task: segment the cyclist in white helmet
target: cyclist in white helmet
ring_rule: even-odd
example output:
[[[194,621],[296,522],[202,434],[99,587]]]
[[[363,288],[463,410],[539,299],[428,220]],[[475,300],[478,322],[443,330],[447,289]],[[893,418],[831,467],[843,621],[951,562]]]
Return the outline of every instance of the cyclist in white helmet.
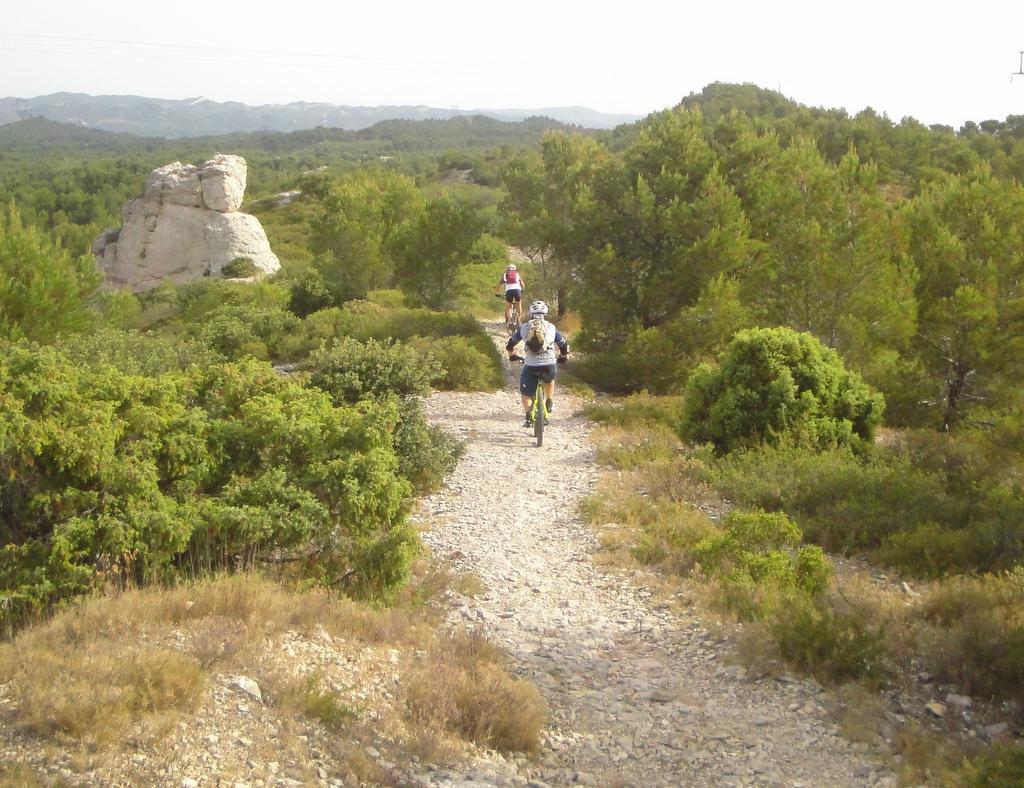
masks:
[[[521,302],[524,283],[522,276],[517,270],[515,264],[509,264],[506,269],[499,282],[499,286],[504,286],[504,294],[506,302],[505,309],[505,319],[506,325],[510,325],[512,320],[513,312],[513,304]]]
[[[526,352],[520,380],[520,391],[526,417],[525,426],[533,426],[530,416],[533,395],[536,390],[538,379],[545,383],[546,408],[549,413],[553,408],[553,396],[557,365],[565,362],[568,356],[569,345],[553,323],[547,322],[548,306],[543,300],[532,301],[529,310],[531,320],[520,325],[509,339],[506,348],[510,360],[521,360],[515,353],[515,347],[519,342],[523,342]]]

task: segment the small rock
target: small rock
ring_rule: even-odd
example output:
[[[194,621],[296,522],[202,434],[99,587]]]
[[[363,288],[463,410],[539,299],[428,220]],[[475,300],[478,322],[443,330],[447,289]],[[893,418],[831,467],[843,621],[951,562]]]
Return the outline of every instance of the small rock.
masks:
[[[948,693],[945,699],[946,706],[955,706],[961,709],[966,709],[971,707],[973,702],[971,697],[952,693]]]
[[[233,676],[229,681],[229,686],[245,694],[258,701],[262,702],[262,695],[258,683],[253,679],[243,675]]]
[[[934,701],[925,705],[925,709],[928,714],[935,718],[940,719],[944,718],[946,711],[946,705],[938,701]]]
[[[192,778],[184,778],[181,782],[181,788],[198,788],[198,781]]]
[[[1009,730],[1008,724],[1004,722],[984,726],[984,734],[991,739],[997,739],[1007,735]]]

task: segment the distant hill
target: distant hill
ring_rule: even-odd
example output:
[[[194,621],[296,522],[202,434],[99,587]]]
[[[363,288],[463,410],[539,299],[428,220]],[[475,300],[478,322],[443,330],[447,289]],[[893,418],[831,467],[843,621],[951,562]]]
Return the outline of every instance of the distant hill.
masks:
[[[27,152],[42,152],[57,149],[71,148],[101,152],[117,153],[141,149],[149,139],[127,134],[118,134],[50,120],[42,117],[35,116],[21,120],[0,124],[0,150]],[[153,140],[160,143],[164,140]]]
[[[607,129],[637,120],[643,116],[603,113],[584,107],[551,107],[535,109],[458,110],[419,106],[389,106],[363,107],[301,102],[279,105],[251,106],[236,102],[218,102],[203,98],[175,100],[131,96],[95,96],[77,93],[56,93],[32,98],[0,97],[0,125],[32,117],[37,117],[104,131],[171,138],[217,135],[241,132],[275,131],[284,132],[324,127],[354,130],[370,127],[382,121],[396,119],[419,120],[481,115],[505,121],[520,121],[530,117],[543,116],[562,123],[595,129]]]
[[[470,151],[504,146],[521,147],[535,145],[545,131],[553,129],[570,130],[574,128],[546,118],[530,118],[524,121],[510,122],[479,116],[465,116],[443,120],[389,120],[355,131],[324,127],[290,132],[244,132],[183,138],[142,137],[125,133],[116,133],[35,117],[0,125],[0,151],[27,155],[48,154],[90,158],[114,155],[148,154],[185,160],[210,155],[215,151],[230,150],[248,155],[256,151],[278,155],[315,151],[317,159],[332,155],[347,159],[375,158],[380,155],[394,156],[455,150]]]

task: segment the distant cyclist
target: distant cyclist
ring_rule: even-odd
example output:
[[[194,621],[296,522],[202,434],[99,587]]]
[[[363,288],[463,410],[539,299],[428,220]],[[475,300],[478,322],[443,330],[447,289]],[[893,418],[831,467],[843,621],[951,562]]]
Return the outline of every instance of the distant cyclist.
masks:
[[[557,366],[567,359],[569,348],[568,344],[555,325],[547,321],[548,305],[543,301],[538,300],[531,303],[529,310],[531,320],[520,325],[508,340],[506,347],[510,360],[519,360],[514,349],[519,342],[523,342],[526,352],[520,383],[522,402],[526,415],[525,426],[533,426],[530,416],[533,395],[536,390],[538,379],[544,382],[547,412],[553,411],[553,397]],[[556,357],[556,347],[559,353]]]
[[[514,264],[509,264],[506,269],[499,282],[499,286],[504,286],[504,293],[506,302],[505,311],[505,324],[511,326],[513,321],[514,304],[521,303],[524,283],[521,275]]]

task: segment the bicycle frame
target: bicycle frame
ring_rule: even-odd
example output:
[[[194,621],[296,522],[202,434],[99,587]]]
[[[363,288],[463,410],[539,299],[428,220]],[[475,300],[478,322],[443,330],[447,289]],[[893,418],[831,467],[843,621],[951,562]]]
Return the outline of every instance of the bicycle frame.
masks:
[[[546,403],[547,401],[544,382],[538,379],[530,411],[532,421],[533,419],[534,433],[538,447],[542,447],[544,431],[549,414]]]

